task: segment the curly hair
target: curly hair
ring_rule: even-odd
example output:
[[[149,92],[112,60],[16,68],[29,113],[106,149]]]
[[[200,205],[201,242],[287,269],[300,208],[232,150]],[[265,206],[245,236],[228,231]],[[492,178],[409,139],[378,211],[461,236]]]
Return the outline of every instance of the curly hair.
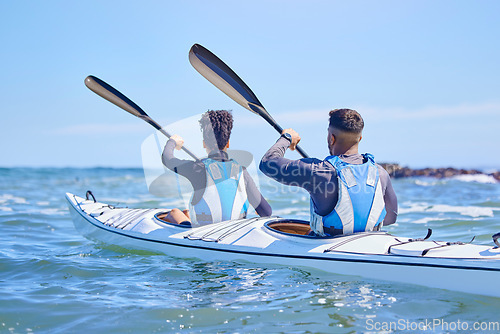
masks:
[[[206,144],[209,148],[213,148],[218,147],[219,150],[222,150],[228,143],[233,125],[233,119],[232,115],[230,111],[224,110],[209,110],[204,113],[199,121],[200,127],[203,134],[203,138]]]
[[[347,109],[334,109],[329,112],[329,127],[338,129],[342,131],[353,133],[361,133],[364,127],[364,123],[363,119],[360,114],[356,111],[351,109]]]

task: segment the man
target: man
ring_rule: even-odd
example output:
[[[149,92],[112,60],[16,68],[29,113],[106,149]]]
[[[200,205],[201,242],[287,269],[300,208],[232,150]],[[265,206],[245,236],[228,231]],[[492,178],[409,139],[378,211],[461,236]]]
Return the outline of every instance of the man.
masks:
[[[185,177],[191,182],[194,192],[190,204],[190,210],[173,209],[165,218],[170,222],[187,225],[201,225],[233,219],[246,218],[249,204],[253,206],[259,216],[270,216],[272,212],[271,207],[261,194],[246,169],[228,157],[227,150],[229,146],[229,140],[233,124],[233,119],[230,112],[223,110],[210,110],[203,114],[199,122],[203,135],[203,145],[209,157],[197,162],[189,160],[181,160],[174,157],[174,148],[180,151],[184,142],[180,136],[174,134],[166,144],[162,157],[163,164],[168,168]]]
[[[283,157],[287,148],[294,150],[301,138],[293,129],[285,129],[279,139],[267,152],[261,160],[260,169],[264,174],[284,184],[301,187],[308,191],[311,197],[310,207],[311,215],[310,225],[312,232],[320,236],[331,236],[365,231],[378,230],[382,224],[387,225],[392,224],[396,221],[397,213],[397,199],[388,174],[381,166],[375,164],[373,156],[369,154],[362,155],[358,153],[358,145],[362,137],[364,122],[360,114],[354,110],[348,109],[334,109],[330,113],[327,141],[330,154],[325,160],[311,158],[296,160],[290,160]]]

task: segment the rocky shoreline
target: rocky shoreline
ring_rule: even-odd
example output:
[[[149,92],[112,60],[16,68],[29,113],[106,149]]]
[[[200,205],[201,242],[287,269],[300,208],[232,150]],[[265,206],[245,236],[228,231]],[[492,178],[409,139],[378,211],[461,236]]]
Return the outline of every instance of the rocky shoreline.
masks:
[[[391,177],[395,178],[416,177],[420,176],[427,177],[444,178],[448,178],[460,175],[485,175],[492,176],[496,181],[500,182],[500,170],[493,173],[485,173],[479,170],[471,169],[458,169],[450,167],[446,168],[432,168],[416,169],[412,169],[408,167],[403,167],[396,163],[380,163],[381,166],[388,172]]]

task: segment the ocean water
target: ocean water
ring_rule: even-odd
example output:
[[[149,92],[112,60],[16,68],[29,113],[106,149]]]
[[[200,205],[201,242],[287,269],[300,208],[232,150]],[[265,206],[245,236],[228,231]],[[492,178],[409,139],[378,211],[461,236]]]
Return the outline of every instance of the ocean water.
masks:
[[[184,259],[177,256],[122,249],[113,245],[99,244],[85,239],[74,229],[64,197],[66,191],[83,196],[89,188],[100,201],[131,207],[169,207],[182,205],[173,186],[169,197],[158,197],[148,193],[142,169],[52,169],[4,168],[0,171],[0,327],[0,333],[319,333],[396,332],[500,332],[500,299],[456,292],[327,273],[290,267],[233,262],[207,262],[200,259]],[[474,244],[492,244],[491,235],[500,231],[500,184],[489,178],[479,177],[438,180],[417,178],[392,180],[399,199],[400,214],[397,223],[387,228],[390,233],[410,237],[423,237],[430,227],[436,240],[469,241],[475,236]],[[261,177],[261,188],[277,215],[307,219],[309,200],[306,193],[293,188],[279,187]]]

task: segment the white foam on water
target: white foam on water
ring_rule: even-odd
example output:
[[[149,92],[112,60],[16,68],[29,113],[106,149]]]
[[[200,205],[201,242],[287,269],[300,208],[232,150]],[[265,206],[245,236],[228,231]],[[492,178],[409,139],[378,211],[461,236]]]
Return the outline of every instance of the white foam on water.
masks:
[[[462,175],[457,175],[449,178],[430,180],[426,178],[422,179],[418,179],[418,178],[414,180],[415,185],[426,187],[436,186],[436,185],[444,183],[448,180],[455,180],[465,182],[472,182],[486,184],[493,184],[500,183],[492,175],[482,174],[464,174]]]
[[[440,221],[450,219],[448,218],[442,218],[430,217],[427,217],[419,219],[415,220],[409,222],[415,224],[427,224],[428,222],[435,221]]]
[[[416,179],[415,182],[416,185],[421,186],[426,186],[424,187],[431,186],[435,186],[440,181],[436,180],[430,181],[425,181],[420,179]]]
[[[371,289],[364,286],[361,286],[359,289],[361,294],[367,295],[365,294],[371,294],[372,292],[372,290]]]
[[[482,174],[470,175],[465,174],[463,175],[459,175],[452,177],[452,179],[461,181],[466,182],[472,182],[488,184],[494,184],[499,182],[493,177],[494,176]]]
[[[57,209],[53,208],[48,208],[50,209],[44,209],[39,211],[40,214],[45,215],[62,215],[66,214],[66,210]]]
[[[4,194],[0,196],[0,204],[3,204],[8,202],[12,202],[16,204],[27,204],[27,202],[25,198],[19,197],[9,194]]]
[[[428,211],[435,212],[452,212],[450,213],[456,212],[464,216],[477,217],[492,217],[494,216],[493,212],[493,208],[484,207],[470,206],[461,206],[439,205],[435,205]]]
[[[398,209],[398,214],[402,214],[420,212],[425,212],[428,207],[430,207],[430,204],[424,202],[420,203],[410,202],[404,202],[406,203],[402,203]]]
[[[469,206],[456,206],[441,204],[432,205],[425,203],[411,203],[408,207],[404,207],[399,209],[399,214],[425,212],[448,213],[457,213],[461,215],[475,218],[480,217],[494,217],[494,211],[500,211],[500,208],[489,207]]]
[[[1,208],[0,206],[0,211],[8,212],[12,212],[13,210],[13,209],[9,207],[4,207],[3,205]]]
[[[40,206],[46,206],[50,205],[50,202],[46,201],[42,201],[35,203]]]

